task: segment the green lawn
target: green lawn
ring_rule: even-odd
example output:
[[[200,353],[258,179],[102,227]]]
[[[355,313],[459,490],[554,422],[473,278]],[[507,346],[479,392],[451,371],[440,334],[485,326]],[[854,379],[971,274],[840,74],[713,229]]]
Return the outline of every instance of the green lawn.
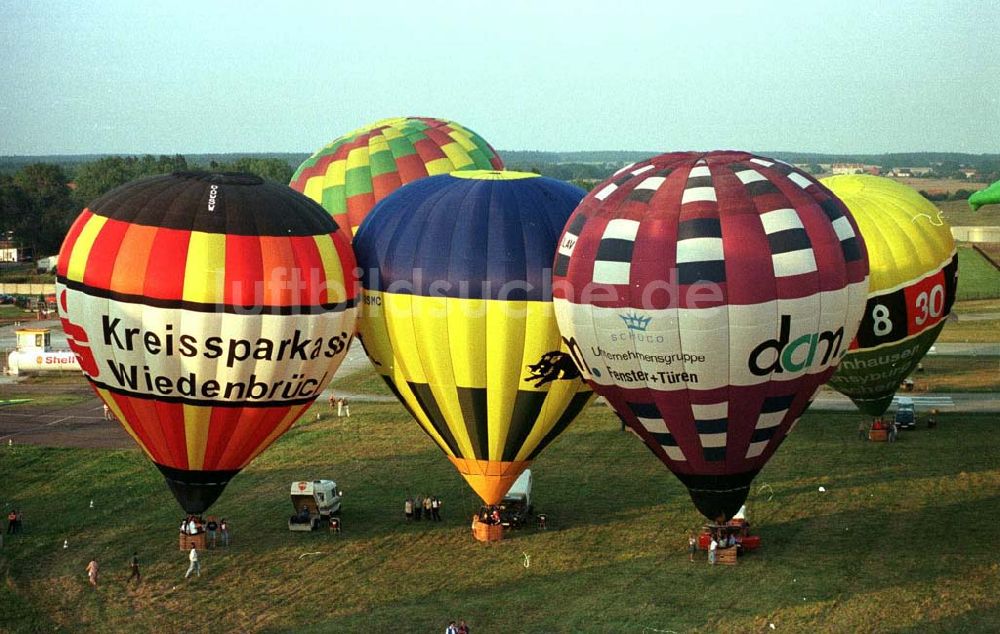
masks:
[[[958,246],[959,266],[959,277],[958,288],[956,297],[958,301],[995,298],[1000,297],[1000,271],[995,267],[980,254],[968,246]]]
[[[330,388],[335,392],[369,394],[377,395],[392,396],[391,392],[384,381],[370,365],[363,370],[349,374],[338,374],[331,383]]]
[[[918,392],[927,391],[944,393],[949,392],[1000,392],[1000,356],[982,356],[978,357],[966,356],[927,355],[922,362],[924,372],[914,372],[911,376],[915,382],[915,387]]]
[[[204,552],[202,577],[185,583],[186,555],[175,548],[179,511],[157,472],[139,452],[0,446],[0,508],[22,507],[27,532],[8,539],[0,554],[0,631],[191,631],[440,632],[451,618],[465,618],[475,632],[718,632],[801,631],[990,632],[1000,631],[1000,553],[994,543],[993,519],[1000,514],[1000,441],[994,416],[942,415],[937,429],[906,432],[895,446],[856,441],[857,415],[809,413],[756,481],[750,516],[765,545],[735,567],[715,568],[687,561],[685,533],[702,522],[681,486],[603,406],[593,406],[535,461],[535,505],[551,517],[551,531],[525,530],[500,543],[484,545],[472,540],[466,519],[478,504],[463,481],[398,405],[359,404],[350,420],[310,414],[233,482],[212,511],[233,521],[234,543],[230,549]],[[292,479],[334,477],[346,489],[343,535],[288,533],[285,525]],[[402,498],[415,492],[443,497],[445,522],[406,524],[402,517]],[[143,561],[144,582],[140,589],[125,589],[126,561],[134,549]],[[95,555],[103,567],[101,586],[95,591],[86,585],[84,566]]]

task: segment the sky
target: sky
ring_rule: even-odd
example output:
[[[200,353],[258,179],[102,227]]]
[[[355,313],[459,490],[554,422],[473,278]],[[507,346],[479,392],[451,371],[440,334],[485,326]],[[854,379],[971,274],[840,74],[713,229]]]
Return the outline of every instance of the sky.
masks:
[[[955,0],[788,2],[667,1],[397,2],[393,0],[297,2],[106,0],[0,0],[0,155],[121,153],[312,152],[349,131],[389,116],[431,116],[460,122],[501,150],[692,150],[731,149],[862,153],[915,151],[1000,152],[1000,44],[993,1]]]

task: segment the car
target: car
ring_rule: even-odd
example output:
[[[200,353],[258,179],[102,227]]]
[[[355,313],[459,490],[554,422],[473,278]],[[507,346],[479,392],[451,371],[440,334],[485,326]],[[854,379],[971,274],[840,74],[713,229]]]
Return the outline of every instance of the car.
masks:
[[[897,408],[894,417],[894,422],[899,429],[914,429],[916,426],[916,418],[914,406],[912,399],[905,397],[899,398]]]

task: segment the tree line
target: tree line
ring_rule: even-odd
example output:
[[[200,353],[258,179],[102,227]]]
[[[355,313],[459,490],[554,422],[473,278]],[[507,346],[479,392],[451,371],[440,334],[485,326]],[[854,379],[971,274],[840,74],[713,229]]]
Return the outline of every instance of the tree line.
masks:
[[[56,254],[72,222],[87,205],[105,193],[136,178],[196,169],[253,173],[267,180],[287,184],[291,179],[294,170],[286,161],[275,158],[240,157],[230,162],[211,161],[203,165],[190,163],[183,155],[111,156],[81,163],[68,169],[56,163],[38,162],[25,165],[12,174],[0,174],[0,239],[8,240],[38,257]]]

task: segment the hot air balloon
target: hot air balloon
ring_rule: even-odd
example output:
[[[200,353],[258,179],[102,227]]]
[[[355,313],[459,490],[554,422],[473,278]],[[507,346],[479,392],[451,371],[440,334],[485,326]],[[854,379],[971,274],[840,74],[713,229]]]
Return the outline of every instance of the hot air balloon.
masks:
[[[950,228],[935,205],[911,188],[890,179],[867,175],[842,175],[821,180],[850,210],[867,245],[870,265],[870,288],[860,327],[847,355],[829,382],[831,386],[851,398],[862,412],[880,417],[890,405],[897,387],[913,370],[936,339],[953,304],[957,287],[958,261]]]
[[[985,205],[1000,204],[1000,180],[989,186],[974,193],[968,198],[968,203],[973,211],[978,211],[979,208]]]
[[[742,152],[668,153],[621,170],[592,191],[574,212],[562,234],[554,269],[554,300],[559,327],[586,382],[610,403],[652,451],[686,485],[697,508],[710,520],[731,519],[746,499],[751,482],[810,403],[813,394],[833,373],[861,318],[867,290],[867,261],[864,244],[846,207],[815,180],[788,164]]]
[[[343,226],[354,235],[364,218],[378,202],[403,185],[431,175],[445,174],[458,170],[503,169],[502,161],[490,145],[475,133],[454,122],[426,117],[400,117],[381,120],[340,137],[315,153],[299,166],[292,178],[291,187],[320,203]]]
[[[363,223],[354,241],[363,284],[359,335],[369,357],[384,380],[425,432],[433,439],[486,504],[497,504],[524,469],[576,416],[592,396],[562,347],[551,302],[551,264],[560,230],[584,192],[580,188],[533,174],[497,171],[467,171],[427,178],[400,189],[380,203]]]
[[[253,175],[194,172],[151,177],[128,183],[95,200],[74,222],[62,246],[57,272],[57,293],[64,330],[91,386],[161,472],[184,511],[198,515],[216,500],[229,480],[290,427],[326,386],[346,354],[355,327],[357,292],[351,248],[331,217],[317,204],[285,186],[265,182]]]

